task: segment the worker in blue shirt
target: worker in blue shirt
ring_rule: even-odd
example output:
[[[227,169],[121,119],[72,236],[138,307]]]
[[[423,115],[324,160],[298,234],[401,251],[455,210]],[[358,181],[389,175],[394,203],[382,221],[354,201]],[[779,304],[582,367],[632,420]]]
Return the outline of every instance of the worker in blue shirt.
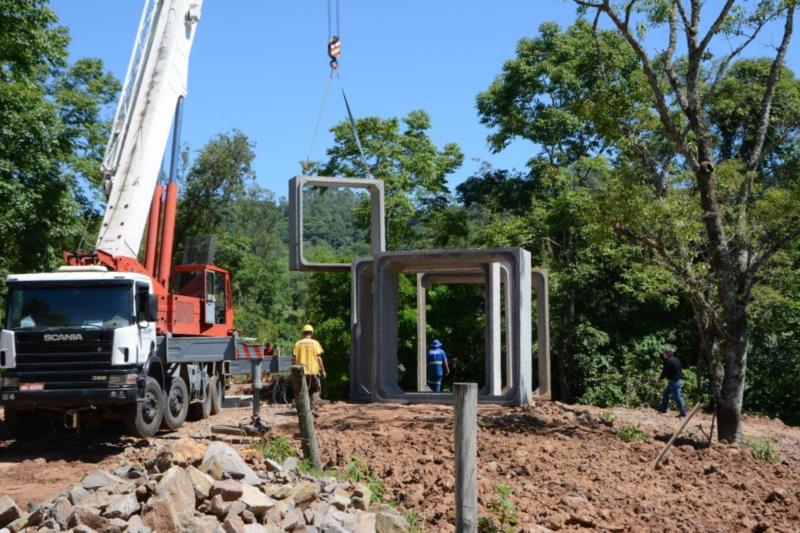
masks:
[[[443,376],[449,374],[449,368],[446,352],[442,348],[442,343],[438,340],[434,340],[431,345],[431,349],[427,353],[427,384],[433,392],[441,392],[442,382]]]

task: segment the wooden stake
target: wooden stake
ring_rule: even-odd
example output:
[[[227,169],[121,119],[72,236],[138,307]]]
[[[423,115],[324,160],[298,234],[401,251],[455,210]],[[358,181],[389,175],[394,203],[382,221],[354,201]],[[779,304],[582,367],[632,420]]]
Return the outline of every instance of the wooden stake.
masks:
[[[477,532],[477,406],[477,383],[454,383],[455,403],[455,490],[456,518],[456,532]]]
[[[304,369],[304,365],[293,365],[291,368],[291,373],[295,398],[295,402],[298,418],[303,452],[304,458],[310,460],[314,470],[322,471],[322,464],[320,451],[315,431],[313,418],[307,384],[305,378]]]
[[[702,405],[702,403],[698,403],[686,418],[680,428],[675,432],[667,443],[658,455],[654,463],[654,467],[658,465],[661,460],[673,443],[677,437],[683,430]]]

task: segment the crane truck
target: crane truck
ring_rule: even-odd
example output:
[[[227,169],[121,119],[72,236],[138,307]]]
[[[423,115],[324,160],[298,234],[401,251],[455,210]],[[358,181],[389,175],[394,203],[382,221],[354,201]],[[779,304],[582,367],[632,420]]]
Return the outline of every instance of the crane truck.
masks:
[[[6,281],[8,291],[6,317],[0,337],[0,401],[4,405],[7,427],[20,438],[34,436],[55,419],[76,429],[85,417],[124,420],[129,433],[146,438],[162,428],[175,429],[188,417],[202,418],[218,411],[223,401],[226,364],[250,348],[240,342],[234,330],[230,272],[206,263],[171,266],[177,202],[176,171],[183,100],[187,92],[189,56],[200,16],[202,0],[146,0],[103,161],[103,187],[107,201],[94,251],[64,252],[65,265],[55,272],[9,275]],[[169,183],[164,187],[158,180],[171,130],[173,135]],[[138,256],[144,239],[143,261]]]

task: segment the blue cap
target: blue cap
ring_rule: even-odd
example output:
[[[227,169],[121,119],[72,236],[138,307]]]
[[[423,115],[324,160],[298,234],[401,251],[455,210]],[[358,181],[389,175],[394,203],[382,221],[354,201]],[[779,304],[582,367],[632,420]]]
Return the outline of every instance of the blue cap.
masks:
[[[435,340],[432,342],[432,346],[435,348],[439,348],[443,345],[442,344],[439,340]]]

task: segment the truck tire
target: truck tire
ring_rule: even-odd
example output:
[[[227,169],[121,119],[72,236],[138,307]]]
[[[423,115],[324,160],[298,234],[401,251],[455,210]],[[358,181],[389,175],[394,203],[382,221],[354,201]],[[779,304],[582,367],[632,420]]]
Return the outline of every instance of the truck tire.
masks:
[[[211,416],[217,414],[221,411],[224,398],[224,386],[222,377],[219,375],[213,375],[209,381],[212,394],[212,399],[210,412]]]
[[[144,398],[131,407],[125,419],[126,432],[131,435],[144,438],[155,435],[161,424],[164,415],[165,397],[160,385],[156,379],[152,377],[148,377],[146,381],[144,393]]]
[[[204,389],[204,398],[202,402],[198,402],[192,403],[189,407],[189,418],[192,420],[200,420],[206,418],[211,415],[212,401],[212,392],[210,379],[206,381]]]
[[[189,405],[190,399],[187,386],[184,380],[179,376],[173,376],[170,381],[170,387],[166,394],[164,412],[162,423],[163,428],[171,430],[176,430],[181,427],[186,419],[189,409]]]
[[[50,425],[48,420],[34,411],[19,411],[6,406],[4,417],[7,430],[10,437],[20,441],[29,441],[34,440],[40,436],[49,429]]]

